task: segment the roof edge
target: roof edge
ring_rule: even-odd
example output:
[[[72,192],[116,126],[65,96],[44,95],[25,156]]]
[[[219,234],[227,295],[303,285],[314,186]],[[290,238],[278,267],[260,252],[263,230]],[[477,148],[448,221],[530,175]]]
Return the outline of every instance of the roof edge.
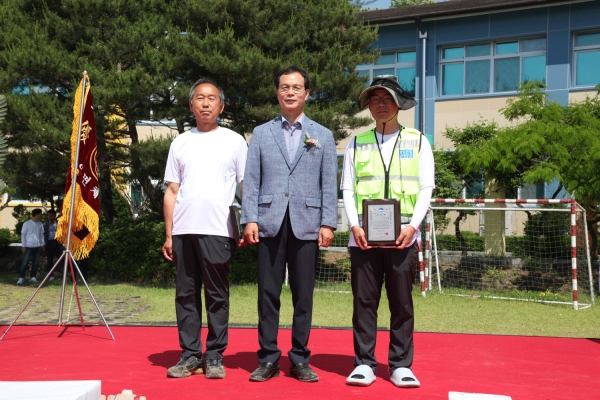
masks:
[[[446,2],[409,6],[400,8],[359,12],[356,17],[356,21],[365,23],[376,24],[384,24],[399,23],[413,21],[418,18],[422,20],[439,19],[464,15],[464,16],[486,12],[500,12],[514,10],[552,6],[557,6],[567,4],[574,4],[584,2],[591,2],[596,0],[481,0],[452,0]]]

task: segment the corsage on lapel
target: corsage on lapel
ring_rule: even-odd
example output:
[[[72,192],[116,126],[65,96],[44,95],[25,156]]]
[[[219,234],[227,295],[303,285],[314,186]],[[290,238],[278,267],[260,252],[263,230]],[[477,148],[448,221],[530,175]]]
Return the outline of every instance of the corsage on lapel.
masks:
[[[320,146],[318,140],[315,138],[311,138],[309,133],[307,132],[305,132],[304,143],[306,146],[310,148],[313,147],[319,148]]]

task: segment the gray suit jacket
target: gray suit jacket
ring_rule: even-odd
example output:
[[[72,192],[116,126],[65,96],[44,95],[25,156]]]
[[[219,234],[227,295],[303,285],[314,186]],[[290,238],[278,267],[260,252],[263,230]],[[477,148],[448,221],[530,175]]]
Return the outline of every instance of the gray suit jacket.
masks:
[[[337,158],[334,139],[331,131],[309,119],[304,115],[301,141],[294,159],[290,161],[282,129],[281,116],[254,129],[249,146],[243,184],[243,194],[241,223],[258,222],[259,237],[274,237],[279,231],[288,206],[293,232],[297,238],[303,240],[316,240],[321,226],[326,225],[335,228],[337,224]],[[304,144],[305,131],[318,141],[318,147],[310,147]]]

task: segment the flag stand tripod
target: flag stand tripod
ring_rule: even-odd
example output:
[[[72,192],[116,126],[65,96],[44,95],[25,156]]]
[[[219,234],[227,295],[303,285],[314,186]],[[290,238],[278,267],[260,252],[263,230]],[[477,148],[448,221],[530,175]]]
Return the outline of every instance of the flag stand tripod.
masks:
[[[74,170],[71,176],[71,204],[69,212],[68,228],[67,233],[67,241],[65,249],[60,257],[33,294],[0,338],[1,341],[24,311],[63,259],[64,263],[59,311],[58,326],[67,325],[62,321],[67,271],[68,264],[77,301],[82,328],[85,330],[85,326],[78,293],[73,263],[86,288],[95,306],[110,334],[113,340],[115,340],[114,336],[90,289],[75,260],[70,249],[71,241],[71,233],[74,209],[75,196],[78,170],[77,162],[79,158],[82,123],[86,92],[86,89],[89,84],[89,79],[87,72],[83,71],[83,76],[78,132],[75,162],[73,166]]]

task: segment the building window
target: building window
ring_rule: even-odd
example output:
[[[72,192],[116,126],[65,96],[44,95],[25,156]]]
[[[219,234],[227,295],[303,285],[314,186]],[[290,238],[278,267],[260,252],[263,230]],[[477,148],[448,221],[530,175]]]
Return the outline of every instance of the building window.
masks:
[[[575,86],[591,86],[600,84],[600,75],[597,71],[600,64],[600,32],[574,34],[574,56]]]
[[[391,53],[383,53],[374,64],[365,64],[357,66],[357,71],[359,76],[368,76],[366,86],[370,85],[374,77],[382,75],[397,75],[401,88],[415,97],[416,58],[416,50],[405,50]]]
[[[546,79],[546,38],[534,38],[509,41],[502,41],[447,47],[441,49],[441,86],[440,91],[443,96],[509,92],[516,91],[520,82],[524,83],[535,80],[545,83]]]
[[[140,184],[138,183],[132,183],[130,186],[130,192],[131,202],[133,206],[137,211],[143,208],[147,199],[147,197]]]

